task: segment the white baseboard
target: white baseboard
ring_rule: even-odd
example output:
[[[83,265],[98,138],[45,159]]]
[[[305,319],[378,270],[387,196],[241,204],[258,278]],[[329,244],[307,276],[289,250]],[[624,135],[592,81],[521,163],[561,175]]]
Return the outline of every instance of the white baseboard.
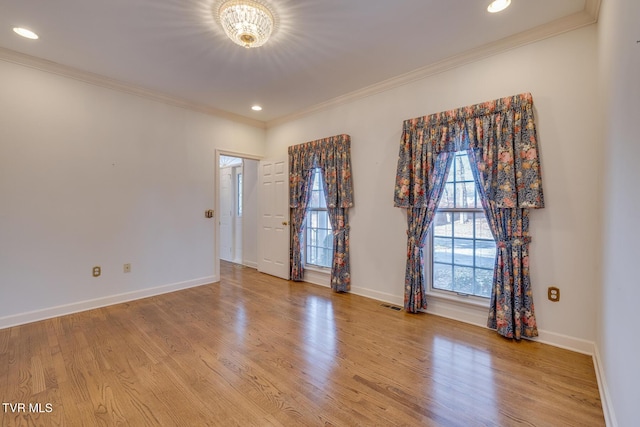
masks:
[[[244,265],[251,268],[257,269],[258,265],[257,266],[257,262],[251,261],[244,260],[243,265]]]
[[[593,356],[595,347],[595,343],[594,342],[544,330],[538,329],[539,336],[535,341],[561,348],[580,353]]]
[[[471,305],[463,305],[454,301],[438,300],[430,298],[426,312],[432,314],[458,321],[482,327],[487,328],[488,308]],[[538,329],[539,336],[530,340],[587,355],[593,356],[595,346],[594,342],[540,329]]]
[[[404,304],[404,299],[402,296],[398,296],[365,288],[355,287],[351,287],[351,293],[383,302],[400,306],[402,307]]]
[[[605,421],[607,427],[618,427],[618,425],[612,405],[612,401],[610,395],[604,371],[604,363],[601,358],[598,346],[596,344],[594,347],[593,359],[600,395]]]
[[[369,298],[383,302],[401,306],[403,305],[403,297],[377,291],[366,288],[352,287],[349,293]],[[330,273],[327,271],[320,271],[313,269],[306,268],[304,274],[304,281],[313,284],[329,288],[331,287],[330,280]]]
[[[488,313],[488,308],[486,307],[436,297],[429,295],[428,302],[427,313],[486,328]],[[533,340],[539,342],[561,348],[587,355],[594,355],[594,350],[595,346],[594,342],[557,333],[539,329],[539,336]],[[355,294],[367,297],[384,302],[403,306],[404,302],[404,297],[380,292],[365,288],[359,288],[355,287],[350,291]]]
[[[135,300],[203,285],[219,281],[219,275],[216,275],[187,281],[150,288],[78,302],[63,305],[4,317],[0,317],[0,329],[2,329],[70,314]]]

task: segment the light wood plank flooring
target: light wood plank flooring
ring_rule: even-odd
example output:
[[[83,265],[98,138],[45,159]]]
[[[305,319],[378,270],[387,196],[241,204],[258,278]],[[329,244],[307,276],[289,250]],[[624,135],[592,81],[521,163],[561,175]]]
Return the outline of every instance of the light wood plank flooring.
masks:
[[[604,419],[591,357],[533,342],[515,342],[501,338],[492,331],[425,314],[412,315],[382,307],[380,302],[350,294],[336,294],[326,288],[280,280],[233,264],[223,263],[222,282],[26,325],[0,330],[0,421],[2,426],[299,426],[603,426]],[[27,410],[11,412],[22,402]]]

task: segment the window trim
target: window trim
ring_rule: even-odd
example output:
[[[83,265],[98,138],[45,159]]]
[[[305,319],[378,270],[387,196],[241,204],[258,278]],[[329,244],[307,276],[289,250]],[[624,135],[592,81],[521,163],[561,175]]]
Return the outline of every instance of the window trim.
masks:
[[[315,264],[305,264],[305,270],[309,270],[315,272],[329,275],[331,272],[331,267],[320,266]]]
[[[324,208],[318,208],[307,206],[304,220],[305,224],[302,242],[301,243],[301,255],[304,262],[305,269],[309,269],[309,270],[324,274],[330,274],[332,267],[332,265],[326,266],[310,263],[307,260],[307,251],[308,247],[307,240],[308,226],[307,221],[311,212],[326,212],[328,217],[328,209],[326,206],[326,199]],[[323,179],[321,168],[314,168],[314,171],[312,175],[312,180],[315,180],[316,173]],[[324,193],[324,183],[321,181],[320,191]],[[333,232],[330,221],[328,223],[330,233],[332,234]],[[333,263],[333,246],[332,248],[330,265]],[[310,192],[314,191],[313,186],[314,182],[312,181],[312,186]],[[318,249],[325,249],[322,247],[316,246]]]
[[[326,212],[328,217],[328,208],[309,208],[308,206],[305,216],[305,230],[303,234],[303,244],[301,245],[303,249],[303,253],[305,268],[309,268],[306,266],[311,266],[315,269],[319,271],[325,269],[331,270],[331,267],[314,264],[308,262],[306,257],[308,248],[307,239],[308,226],[307,221],[311,212]],[[324,249],[324,247],[318,246],[314,246],[319,249]],[[330,227],[329,232],[334,233]],[[332,249],[332,256],[333,254],[333,247]],[[329,222],[329,227],[331,226]]]
[[[429,228],[427,236],[427,243],[423,249],[423,254],[425,265],[424,274],[423,278],[426,284],[426,294],[431,297],[448,301],[452,301],[480,307],[490,307],[491,297],[486,297],[470,294],[435,288],[433,279],[434,267],[434,241],[435,235],[433,221]],[[474,203],[477,207],[466,207],[436,209],[434,216],[434,222],[436,213],[456,213],[465,212],[474,214],[479,213],[486,215],[484,209],[480,206],[480,195],[476,192],[474,199]],[[455,177],[452,181],[446,180],[454,184],[454,188],[459,183],[465,183],[472,182],[477,185],[475,179],[472,181],[465,180],[456,182]],[[488,241],[488,239],[479,239],[474,237],[472,240]],[[453,162],[457,161],[454,157]],[[495,243],[495,239],[491,240]]]

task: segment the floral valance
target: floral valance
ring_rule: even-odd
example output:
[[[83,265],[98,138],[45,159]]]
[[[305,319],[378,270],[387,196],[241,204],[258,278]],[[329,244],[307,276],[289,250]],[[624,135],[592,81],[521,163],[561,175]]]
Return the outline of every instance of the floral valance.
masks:
[[[482,184],[488,197],[496,202],[497,208],[540,208],[544,207],[538,147],[531,94],[526,93],[407,120],[403,123],[403,133],[400,146],[394,201],[396,207],[427,207],[427,195],[434,184],[427,177],[431,176],[438,153],[473,149],[477,151],[480,171],[488,171]]]
[[[350,135],[342,134],[288,147],[290,179],[290,208],[297,208],[307,192],[304,186],[308,185],[307,178],[310,170],[317,167],[322,168],[324,181],[327,188],[327,195],[326,200],[328,208],[348,208],[353,206],[353,189],[351,172],[350,149]]]

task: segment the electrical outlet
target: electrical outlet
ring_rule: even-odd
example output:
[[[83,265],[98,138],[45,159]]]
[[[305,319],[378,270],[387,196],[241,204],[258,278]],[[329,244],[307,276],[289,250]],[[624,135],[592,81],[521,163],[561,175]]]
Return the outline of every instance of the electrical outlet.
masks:
[[[99,266],[94,266],[92,270],[93,277],[99,277],[101,274],[101,267]]]
[[[131,271],[131,264],[129,263],[125,263],[123,267],[124,274],[125,273],[130,273]]]
[[[560,300],[560,291],[558,287],[552,286],[548,288],[548,298],[550,301],[557,302]]]

